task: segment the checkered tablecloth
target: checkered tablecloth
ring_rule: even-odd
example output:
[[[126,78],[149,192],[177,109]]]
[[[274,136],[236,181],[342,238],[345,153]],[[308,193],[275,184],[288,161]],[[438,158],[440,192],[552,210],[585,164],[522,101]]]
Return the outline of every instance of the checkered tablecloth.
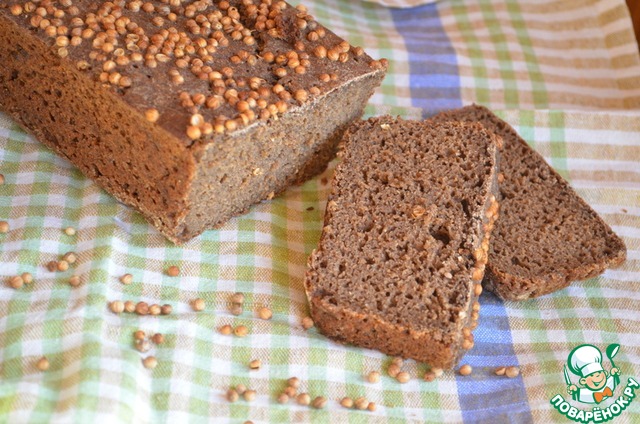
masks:
[[[444,0],[417,8],[391,9],[367,2],[320,0],[306,2],[312,15],[354,44],[364,46],[372,56],[389,58],[389,74],[367,107],[367,115],[390,113],[419,119],[439,110],[476,102],[494,109],[549,161],[622,238],[629,248],[624,266],[542,298],[519,303],[502,301],[483,293],[480,324],[475,333],[475,346],[462,360],[475,368],[466,378],[449,371],[431,384],[422,380],[426,366],[408,360],[404,367],[414,378],[405,385],[383,375],[391,359],[375,351],[338,345],[299,324],[308,311],[302,284],[308,256],[319,239],[333,165],[323,174],[180,247],[170,244],[135,212],[115,201],[67,162],[54,155],[7,118],[0,114],[0,170],[6,181],[0,188],[0,219],[9,222],[10,232],[0,235],[0,279],[30,271],[35,282],[18,290],[0,285],[0,423],[47,422],[291,422],[569,422],[549,401],[559,392],[568,398],[562,369],[572,348],[590,342],[603,350],[611,343],[621,344],[615,360],[624,381],[640,378],[640,61],[624,0]],[[323,410],[274,401],[292,375],[301,379],[301,390],[330,399]],[[170,316],[113,315],[107,302],[118,299],[173,305]],[[154,371],[143,368],[131,334],[137,329],[165,334],[166,342],[149,351],[159,359]],[[378,405],[376,412],[348,410],[338,404],[343,396],[364,396]],[[226,402],[225,391],[235,384],[244,384],[258,392],[255,401]],[[77,252],[78,260],[67,272],[49,272],[44,265],[69,251]],[[634,400],[612,423],[640,422],[640,400]],[[246,294],[245,313],[236,317],[229,312],[229,296],[237,290]],[[220,335],[216,329],[223,324],[246,324],[250,334],[243,338]],[[522,375],[512,379],[493,375],[495,367],[516,364]],[[259,306],[269,306],[275,314],[269,322],[255,317]],[[372,370],[382,370],[383,377],[378,384],[367,383],[362,376]],[[199,296],[207,302],[204,312],[194,312],[188,303]],[[47,372],[38,371],[36,363],[44,354],[51,363]],[[179,265],[182,275],[170,278],[164,272],[169,265]],[[123,273],[131,273],[135,282],[125,286],[117,280]],[[260,371],[247,369],[251,359],[262,359]],[[81,277],[78,288],[66,284],[72,274]],[[74,237],[61,231],[68,225],[78,230]]]

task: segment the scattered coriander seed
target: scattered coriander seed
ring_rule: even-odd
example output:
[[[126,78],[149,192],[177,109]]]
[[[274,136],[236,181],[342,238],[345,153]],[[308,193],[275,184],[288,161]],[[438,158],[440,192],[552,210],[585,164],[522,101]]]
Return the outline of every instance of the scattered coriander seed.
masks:
[[[168,315],[172,313],[172,306],[169,304],[165,304],[161,306],[161,314],[164,315]]]
[[[151,349],[151,345],[148,340],[144,339],[138,339],[140,340],[136,340],[135,345],[136,350],[140,352],[144,353],[150,350]]]
[[[49,369],[50,365],[49,361],[46,357],[42,356],[38,361],[36,365],[39,370],[41,371],[45,371]]]
[[[377,405],[373,402],[369,402],[367,406],[367,410],[374,412],[376,409]]]
[[[65,260],[62,260],[57,263],[57,270],[62,272],[67,271],[69,267],[69,263]]]
[[[401,371],[399,366],[396,364],[392,364],[388,366],[387,373],[390,377],[394,378],[398,377],[397,376],[400,372]]]
[[[129,313],[134,313],[136,310],[136,305],[133,301],[127,300],[129,301],[125,301],[124,306],[125,311]]]
[[[153,304],[149,306],[149,314],[153,316],[157,316],[161,314],[161,306],[157,304]]]
[[[512,366],[508,366],[505,371],[505,375],[509,378],[513,378],[517,377],[520,373],[520,371],[518,367]]]
[[[248,402],[254,401],[256,396],[256,392],[255,390],[247,389],[243,394],[243,398]]]
[[[20,276],[14,276],[9,279],[9,284],[12,288],[16,289],[20,289],[23,286],[24,282],[22,277]]]
[[[192,306],[193,310],[198,312],[204,310],[205,308],[205,303],[203,299],[199,298],[196,299],[192,301]]]
[[[408,382],[409,380],[410,382],[410,376],[408,372],[407,372],[401,371],[403,372],[399,372],[396,376],[396,380],[400,383],[403,384]]]
[[[69,236],[74,236],[76,234],[76,230],[72,227],[68,227],[64,229],[64,233]]]
[[[133,279],[133,278],[132,274],[127,273],[127,274],[122,275],[119,280],[121,283],[127,285],[132,283]]]
[[[345,408],[352,408],[354,405],[354,403],[352,399],[348,397],[344,397],[340,402],[341,406],[342,406]]]
[[[249,368],[253,370],[259,370],[261,366],[261,360],[259,359],[253,359],[249,364]]]
[[[306,330],[308,330],[314,326],[314,323],[311,317],[305,316],[302,320],[302,327]]]
[[[404,362],[403,358],[399,357],[394,357],[392,361],[392,364],[395,364],[401,367],[403,366]]]
[[[425,373],[424,377],[424,381],[429,382],[435,381],[437,377],[433,371],[429,371]]]
[[[244,294],[239,292],[235,292],[231,297],[231,302],[234,303],[240,304],[244,303]]]
[[[224,335],[230,335],[233,331],[233,327],[232,329],[231,325],[225,324],[227,325],[224,325],[219,328],[219,332]]]
[[[356,409],[360,410],[364,410],[366,409],[368,405],[368,401],[363,397],[359,397],[354,401],[354,405]]]
[[[80,285],[81,281],[79,276],[71,276],[68,281],[69,285],[73,287],[76,287]]]
[[[311,399],[309,394],[307,393],[300,393],[296,398],[296,402],[300,405],[307,406],[311,403]]]
[[[241,395],[247,390],[247,387],[243,384],[240,384],[236,385],[235,389],[238,394]]]
[[[3,174],[0,174],[0,185],[3,185],[5,182],[5,178]]]
[[[242,314],[243,313],[243,309],[242,304],[233,303],[230,309],[231,314],[235,316],[238,316]]]
[[[156,358],[153,356],[149,356],[143,359],[143,364],[145,368],[149,369],[153,369],[157,366],[158,362]]]
[[[289,397],[287,394],[283,393],[282,393],[278,396],[277,401],[277,402],[281,404],[285,404],[289,402]]]
[[[135,312],[139,315],[147,315],[149,311],[149,308],[147,303],[145,302],[138,302],[135,307]]]
[[[228,401],[232,403],[237,401],[239,398],[239,396],[236,390],[234,389],[229,389],[226,394],[226,397]]]
[[[136,330],[133,335],[135,340],[144,340],[146,337],[146,333],[142,330]]]
[[[175,277],[179,275],[180,274],[180,270],[179,267],[175,266],[170,266],[167,270],[166,272],[168,276]]]
[[[152,341],[157,345],[164,343],[165,339],[163,335],[161,333],[157,333],[152,336]]]
[[[21,274],[21,277],[23,281],[25,284],[29,284],[33,282],[33,278],[32,274],[28,272],[25,272]]]
[[[473,371],[471,366],[467,364],[460,366],[459,370],[459,374],[463,376],[467,376],[471,374],[472,372]]]
[[[506,367],[499,367],[494,371],[495,375],[500,376],[504,376],[506,372]]]
[[[243,325],[240,325],[234,328],[234,334],[238,337],[245,337],[248,333],[248,329],[247,327]]]
[[[319,396],[312,400],[311,406],[317,409],[321,409],[325,407],[327,402],[327,400],[326,398],[322,396]]]
[[[437,379],[443,375],[443,369],[441,368],[431,368],[431,372],[433,372]]]
[[[9,225],[7,221],[0,221],[0,233],[7,233],[9,230]]]
[[[271,319],[273,314],[271,310],[267,307],[261,307],[258,311],[258,317],[264,320],[269,320]]]
[[[287,380],[287,385],[297,389],[300,385],[300,380],[296,377],[292,377]]]
[[[284,393],[288,395],[289,397],[293,398],[297,396],[298,392],[297,393],[297,388],[291,386],[287,386],[284,391]]]
[[[56,271],[58,266],[58,262],[53,260],[51,261],[49,261],[46,265],[47,270],[51,272],[52,272]]]
[[[373,371],[369,372],[366,378],[369,383],[378,383],[380,380],[380,373],[377,371]]]
[[[68,264],[72,264],[76,262],[77,260],[77,255],[74,253],[76,252],[68,252],[64,254],[62,259],[66,261]]]
[[[110,304],[110,308],[113,313],[118,314],[122,313],[124,310],[124,304],[122,301],[118,300],[114,301],[113,300]]]

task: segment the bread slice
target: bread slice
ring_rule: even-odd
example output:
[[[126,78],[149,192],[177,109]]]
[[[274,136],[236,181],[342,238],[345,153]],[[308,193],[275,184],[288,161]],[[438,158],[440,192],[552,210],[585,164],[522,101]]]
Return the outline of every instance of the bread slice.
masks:
[[[591,278],[600,274],[607,268],[621,264],[626,259],[626,248],[623,242],[586,202],[582,200],[563,178],[549,166],[541,156],[528,146],[512,127],[484,107],[473,105],[456,110],[440,113],[432,118],[431,122],[453,121],[478,122],[503,139],[504,145],[502,152],[500,189],[501,195],[501,215],[497,222],[491,243],[484,286],[502,298],[509,300],[522,300],[536,297],[564,288],[573,281]]]
[[[433,366],[447,368],[453,367],[465,349],[473,347],[472,329],[477,325],[479,295],[490,234],[497,211],[497,138],[478,124],[445,123],[435,124],[391,118],[387,116],[360,122],[347,131],[342,161],[336,169],[319,246],[311,255],[305,285],[313,318],[319,331],[333,339],[429,363]]]
[[[98,1],[88,0],[34,2],[7,0],[0,2],[0,108],[57,153],[71,161],[80,171],[121,201],[136,208],[169,239],[180,244],[248,209],[250,205],[274,196],[292,184],[300,183],[325,169],[348,125],[362,115],[365,105],[385,74],[385,60],[377,61],[322,26],[300,6],[294,7],[284,2],[219,1]]]

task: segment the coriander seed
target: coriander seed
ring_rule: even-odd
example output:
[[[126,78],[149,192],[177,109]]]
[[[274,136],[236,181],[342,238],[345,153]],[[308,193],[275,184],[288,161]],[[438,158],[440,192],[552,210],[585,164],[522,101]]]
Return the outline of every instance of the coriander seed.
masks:
[[[68,227],[64,229],[64,233],[69,236],[74,236],[76,234],[76,230],[72,227]]]
[[[180,274],[180,270],[179,267],[175,266],[170,266],[167,270],[166,272],[168,276],[175,277],[179,275]]]
[[[193,300],[192,305],[193,310],[198,312],[204,310],[205,308],[205,303],[203,299],[199,298]]]
[[[157,333],[152,336],[152,341],[157,345],[164,343],[165,339],[163,335],[161,333]]]
[[[373,412],[375,411],[377,406],[376,405],[374,402],[369,402],[369,404],[367,406],[367,410]]]
[[[352,408],[354,405],[354,403],[352,399],[348,397],[344,397],[340,402],[341,406],[342,406],[346,408]]]
[[[467,376],[471,374],[472,372],[473,371],[471,366],[467,364],[460,366],[459,370],[459,374],[463,376]]]
[[[7,221],[0,221],[0,233],[7,233],[9,230],[9,225]]]
[[[281,404],[285,404],[289,402],[289,397],[287,394],[283,393],[282,393],[278,396],[277,401],[277,402]]]
[[[272,317],[272,310],[267,307],[261,307],[258,311],[258,317],[264,320],[270,320]]]
[[[149,307],[147,303],[145,302],[138,302],[135,307],[135,312],[139,315],[147,315],[149,311]]]
[[[241,325],[234,328],[234,334],[238,337],[245,337],[248,333],[248,329],[246,326],[242,325]]]
[[[509,378],[513,378],[517,377],[520,373],[520,371],[518,367],[512,366],[508,366],[505,371],[505,375]]]
[[[133,278],[132,274],[127,273],[127,274],[122,275],[119,280],[121,283],[127,285],[132,283],[133,279]]]
[[[322,396],[318,396],[312,401],[311,406],[317,409],[321,409],[325,407],[326,406],[327,400],[326,398]]]
[[[399,372],[396,376],[396,380],[400,383],[403,384],[408,382],[409,380],[410,382],[410,377],[409,373],[402,371],[403,372]]]
[[[77,276],[71,276],[68,281],[69,285],[73,287],[76,287],[80,285],[81,281],[79,277]]]
[[[239,398],[239,396],[236,390],[234,389],[229,389],[226,394],[226,397],[228,401],[232,403],[237,401]]]
[[[49,369],[50,365],[49,361],[46,357],[42,356],[38,361],[36,365],[39,370],[41,371],[45,371]]]
[[[238,304],[236,303],[231,305],[230,311],[232,315],[237,316],[241,315],[243,312],[243,308],[241,304]]]
[[[300,380],[296,377],[292,377],[287,380],[287,385],[297,389],[300,385]]]
[[[22,277],[20,276],[14,276],[10,278],[9,283],[10,286],[15,289],[19,289],[23,286],[24,282]]]
[[[124,302],[124,308],[127,313],[134,313],[136,310],[136,304],[132,301],[129,300]]]
[[[158,362],[156,358],[153,356],[149,356],[143,359],[143,364],[145,368],[149,369],[153,369],[157,366]]]
[[[57,263],[57,270],[62,272],[67,271],[69,267],[69,263],[65,260],[62,260]]]
[[[363,397],[359,397],[354,401],[354,405],[356,409],[360,410],[364,410],[366,409],[368,405],[368,401]]]
[[[133,335],[135,340],[142,340],[146,338],[146,334],[145,332],[141,330],[136,330]]]
[[[255,400],[256,395],[256,391],[254,390],[248,389],[243,393],[243,397],[245,401],[250,402],[254,400]]]
[[[169,304],[165,304],[161,306],[161,314],[164,315],[168,315],[172,313],[172,306]]]
[[[296,402],[300,405],[307,406],[311,403],[311,399],[309,394],[307,393],[300,393],[296,398]]]
[[[21,277],[23,281],[25,284],[29,284],[33,282],[33,278],[32,274],[28,272],[25,272],[21,274]]]
[[[314,323],[311,317],[309,317],[307,316],[303,318],[301,324],[302,322],[302,327],[306,330],[308,330],[314,326]]]
[[[110,304],[110,308],[113,313],[118,314],[122,313],[124,310],[124,304],[122,301],[118,300],[114,301],[113,300]]]
[[[244,303],[245,297],[244,299],[244,294],[239,292],[235,292],[231,297],[231,302],[233,303],[240,304]]]
[[[261,360],[259,359],[253,359],[249,364],[249,368],[252,370],[259,370],[261,366]]]
[[[226,324],[228,325],[224,325],[219,328],[219,332],[224,335],[229,335],[233,332],[233,328],[230,325]]]
[[[367,376],[367,381],[370,383],[378,383],[380,380],[380,373],[377,371],[371,371]]]

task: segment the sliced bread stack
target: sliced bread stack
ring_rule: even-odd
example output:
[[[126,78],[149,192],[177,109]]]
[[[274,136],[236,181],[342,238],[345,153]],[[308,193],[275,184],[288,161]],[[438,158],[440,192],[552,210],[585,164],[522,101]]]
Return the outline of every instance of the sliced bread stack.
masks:
[[[329,338],[428,363],[433,367],[452,368],[465,351],[473,347],[472,331],[477,325],[481,284],[504,299],[521,300],[560,290],[574,280],[588,278],[624,261],[627,252],[623,242],[544,160],[524,142],[512,128],[484,107],[472,106],[440,114],[425,122],[406,121],[389,117],[372,118],[353,125],[344,138],[341,163],[336,168],[319,247],[311,254],[305,286],[315,324]]]

